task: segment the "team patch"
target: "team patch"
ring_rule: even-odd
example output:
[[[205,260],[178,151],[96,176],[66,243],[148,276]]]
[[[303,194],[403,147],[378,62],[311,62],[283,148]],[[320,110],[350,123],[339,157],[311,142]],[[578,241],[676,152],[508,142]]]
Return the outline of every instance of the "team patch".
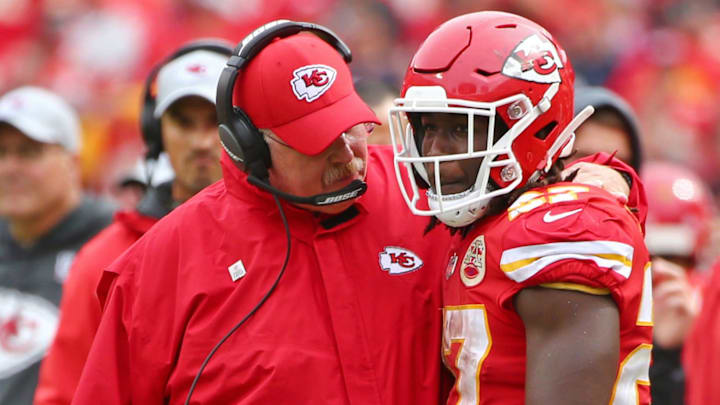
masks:
[[[561,59],[556,48],[552,42],[546,38],[536,34],[535,33],[518,44],[513,50],[506,60],[502,70],[502,74],[523,80],[541,83],[558,83],[562,81],[558,70],[564,67]]]
[[[423,266],[423,261],[413,252],[407,249],[398,247],[389,246],[379,253],[379,264],[382,269],[392,275],[402,274],[414,271]]]
[[[307,65],[293,71],[293,78],[290,83],[294,93],[299,100],[305,99],[308,103],[317,99],[325,93],[331,87],[335,80],[337,73],[335,69],[329,66],[323,65]]]
[[[9,377],[29,367],[42,359],[53,340],[59,319],[57,307],[42,297],[25,293],[12,289],[0,288],[0,380]]]
[[[484,234],[475,238],[466,252],[461,264],[460,275],[463,284],[467,287],[473,287],[479,284],[484,279],[485,271],[485,254],[486,250],[484,238]]]

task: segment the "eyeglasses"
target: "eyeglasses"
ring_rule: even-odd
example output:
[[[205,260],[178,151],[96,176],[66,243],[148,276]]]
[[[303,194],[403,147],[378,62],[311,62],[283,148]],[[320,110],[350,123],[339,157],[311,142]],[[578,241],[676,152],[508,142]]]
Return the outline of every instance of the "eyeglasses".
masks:
[[[14,147],[7,147],[3,145],[0,145],[0,160],[3,160],[13,156],[22,161],[30,161],[39,158],[47,149],[48,144],[38,143],[29,143]]]
[[[350,142],[366,138],[375,128],[377,124],[370,122],[365,122],[352,127],[345,132],[341,133],[341,137],[343,137]],[[275,142],[292,149],[290,145],[268,132],[263,132],[264,136]],[[359,130],[359,127],[362,125],[363,130]]]

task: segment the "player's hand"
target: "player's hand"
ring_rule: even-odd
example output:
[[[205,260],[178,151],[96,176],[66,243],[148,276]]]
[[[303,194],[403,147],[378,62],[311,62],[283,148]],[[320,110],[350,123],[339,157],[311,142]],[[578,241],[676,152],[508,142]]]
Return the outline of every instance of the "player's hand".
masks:
[[[698,295],[695,289],[690,285],[685,269],[669,261],[659,258],[654,258],[652,262],[653,284],[653,307],[654,341],[661,347],[671,349],[681,346],[698,312]]]
[[[615,170],[607,166],[586,162],[579,162],[561,172],[564,179],[573,173],[577,171],[577,174],[572,181],[576,183],[589,185],[601,188],[615,196],[622,204],[627,203],[630,191],[630,187],[622,176]]]

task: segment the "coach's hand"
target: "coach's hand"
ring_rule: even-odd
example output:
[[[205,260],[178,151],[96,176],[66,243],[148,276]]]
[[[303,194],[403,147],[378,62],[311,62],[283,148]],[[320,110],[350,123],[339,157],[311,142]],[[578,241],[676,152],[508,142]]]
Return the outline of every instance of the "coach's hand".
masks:
[[[566,169],[562,173],[564,179],[576,172],[577,172],[572,181],[576,183],[589,185],[601,188],[607,191],[613,195],[623,204],[627,203],[630,190],[629,184],[619,172],[610,167],[598,164],[586,162],[579,162]]]

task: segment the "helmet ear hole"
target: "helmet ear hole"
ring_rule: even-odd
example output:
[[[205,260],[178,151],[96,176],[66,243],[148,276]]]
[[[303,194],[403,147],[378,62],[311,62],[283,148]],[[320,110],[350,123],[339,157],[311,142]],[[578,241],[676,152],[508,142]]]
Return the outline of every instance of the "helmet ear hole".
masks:
[[[509,127],[499,113],[495,118],[495,123],[494,127],[493,140],[494,140],[493,144],[497,143],[503,135],[509,131]]]
[[[535,138],[542,140],[545,140],[549,135],[555,128],[557,125],[557,121],[552,121],[543,127],[538,131],[534,134]]]

